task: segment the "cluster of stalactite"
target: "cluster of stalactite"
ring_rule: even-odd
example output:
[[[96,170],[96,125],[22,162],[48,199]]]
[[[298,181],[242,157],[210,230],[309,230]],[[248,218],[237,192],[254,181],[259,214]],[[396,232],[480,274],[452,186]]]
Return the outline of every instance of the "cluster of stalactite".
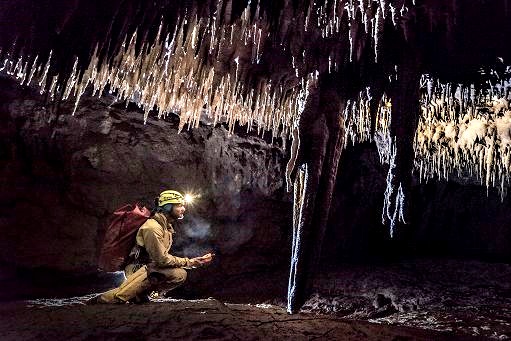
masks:
[[[383,146],[379,142],[383,139],[387,140],[391,137],[389,130],[391,117],[392,107],[390,98],[384,93],[379,102],[376,112],[371,113],[371,102],[372,98],[370,94],[370,90],[368,87],[365,92],[360,92],[358,99],[353,101],[349,100],[343,113],[344,118],[343,120],[345,133],[345,145],[367,142],[371,142],[378,140],[377,145],[379,149],[382,163],[388,163],[389,153],[379,147]],[[374,130],[372,126],[374,116]]]
[[[503,196],[506,192],[506,188],[510,185],[511,169],[511,109],[509,103],[511,99],[511,79],[500,79],[497,84],[488,84],[488,87],[477,87],[473,84],[466,86],[460,84],[444,83],[423,74],[421,82],[423,93],[420,100],[421,108],[418,125],[414,141],[414,170],[422,181],[427,181],[433,178],[448,180],[451,176],[475,178],[487,187],[496,187]],[[345,110],[350,112],[351,120],[346,120],[346,142],[358,143],[368,141],[374,141],[378,148],[381,162],[389,164],[395,151],[389,130],[392,106],[390,100],[384,94],[376,113],[376,128],[371,132],[370,96],[369,91],[361,93],[358,100],[348,104]]]
[[[332,1],[325,1],[321,4],[314,2],[309,7],[305,23],[305,31],[311,25],[317,25],[321,30],[322,37],[326,38],[330,37],[339,32],[343,16],[347,16],[349,25],[348,30],[348,34],[350,53],[350,61],[353,61],[353,55],[361,53],[356,48],[357,31],[352,22],[363,23],[365,34],[371,35],[373,43],[375,60],[378,61],[378,54],[385,21],[389,18],[394,26],[398,26],[399,18],[407,14],[410,6],[415,6],[415,0],[411,1],[361,0],[342,1],[338,0]],[[315,12],[317,22],[311,22],[310,15]]]
[[[20,84],[37,87],[51,99],[74,99],[76,106],[84,92],[91,87],[94,95],[100,96],[107,91],[121,101],[134,102],[144,109],[146,119],[151,110],[156,109],[160,117],[172,113],[178,114],[181,120],[180,129],[187,125],[195,128],[203,115],[214,122],[227,122],[232,132],[235,124],[246,125],[249,131],[255,126],[258,132],[272,131],[272,135],[286,137],[299,116],[300,101],[305,101],[309,78],[317,73],[337,71],[343,62],[339,49],[349,49],[350,61],[360,59],[361,45],[356,40],[372,39],[375,59],[378,59],[379,38],[382,34],[383,24],[387,19],[397,26],[400,17],[406,13],[413,2],[403,0],[390,2],[369,0],[337,1],[330,2],[304,2],[306,12],[296,16],[293,25],[284,20],[274,34],[270,29],[270,23],[258,4],[250,2],[239,18],[227,24],[220,15],[222,5],[225,12],[232,11],[232,2],[217,1],[217,10],[208,18],[185,15],[169,30],[162,23],[154,41],[142,40],[142,45],[137,45],[137,36],[146,33],[136,32],[125,40],[121,47],[108,59],[101,58],[100,43],[92,53],[87,68],[79,67],[83,62],[76,58],[70,74],[60,75],[51,73],[52,53],[46,58],[5,54],[0,71],[18,79]],[[314,60],[309,56],[315,49],[315,42],[289,42],[291,51],[287,69],[281,71],[290,74],[272,79],[251,74],[249,64],[260,64],[267,41],[282,41],[287,36],[290,40],[301,39],[310,31],[325,39],[337,37],[338,41],[330,47],[324,58],[328,58],[328,69],[324,60]],[[354,98],[352,110],[364,109],[364,103]],[[286,1],[282,13],[289,11],[293,4]],[[359,25],[363,26],[367,36],[361,37]],[[282,51],[290,47],[281,44]]]
[[[202,115],[206,115],[215,122],[227,122],[232,131],[235,123],[246,125],[249,131],[254,124],[258,130],[272,130],[274,135],[287,134],[287,130],[297,115],[298,102],[304,100],[304,91],[308,77],[303,77],[291,91],[286,92],[283,85],[266,79],[259,80],[255,87],[247,89],[247,75],[240,65],[240,58],[245,58],[244,51],[237,51],[240,46],[251,46],[251,61],[258,64],[261,54],[260,48],[267,36],[267,28],[249,20],[248,14],[244,13],[241,19],[231,26],[216,27],[215,20],[191,19],[183,18],[172,34],[167,33],[164,37],[161,24],[154,43],[144,43],[136,52],[137,32],[125,42],[109,63],[100,63],[98,48],[93,52],[89,65],[83,72],[78,69],[76,59],[72,72],[64,84],[59,84],[59,75],[53,75],[51,81],[47,82],[51,53],[45,65],[39,64],[37,56],[32,62],[22,56],[15,62],[6,58],[2,70],[19,80],[21,85],[38,85],[41,93],[47,92],[51,100],[62,91],[62,99],[75,98],[75,109],[82,95],[90,85],[94,95],[100,96],[108,91],[120,101],[128,101],[138,104],[145,112],[145,120],[152,108],[157,108],[159,117],[172,113],[180,114],[180,130],[187,124],[191,127],[197,127]],[[227,49],[235,50],[240,54],[234,59],[235,65],[232,72],[224,74],[215,71],[215,66]],[[207,63],[208,58],[214,61]]]
[[[488,187],[497,187],[502,195],[510,184],[511,162],[511,111],[509,105],[511,98],[511,81],[503,79],[485,89],[477,89],[472,85],[466,86],[440,83],[431,79],[424,79],[425,93],[422,98],[422,111],[414,143],[415,155],[415,167],[423,181],[436,177],[447,180],[452,174],[463,177],[475,177]]]

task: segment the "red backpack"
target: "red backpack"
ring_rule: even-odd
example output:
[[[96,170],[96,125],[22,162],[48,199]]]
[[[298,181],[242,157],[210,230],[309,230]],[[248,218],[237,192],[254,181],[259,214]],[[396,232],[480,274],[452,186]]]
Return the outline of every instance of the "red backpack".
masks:
[[[151,213],[147,208],[138,206],[138,202],[134,204],[128,204],[116,210],[111,217],[110,223],[106,229],[99,256],[98,265],[101,270],[110,272],[122,270],[131,250],[135,243],[135,237],[139,228],[149,217]]]

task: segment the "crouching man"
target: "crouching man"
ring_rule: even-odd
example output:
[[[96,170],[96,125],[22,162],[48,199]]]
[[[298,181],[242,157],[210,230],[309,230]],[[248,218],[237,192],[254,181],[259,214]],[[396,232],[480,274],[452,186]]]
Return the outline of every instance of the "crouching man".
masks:
[[[92,299],[90,303],[125,303],[129,302],[138,303],[148,301],[148,295],[152,292],[167,292],[183,284],[187,277],[186,268],[193,268],[202,266],[211,262],[213,255],[209,254],[191,259],[173,256],[170,252],[175,231],[172,224],[177,220],[183,218],[186,209],[184,196],[179,192],[172,190],[166,190],[159,195],[157,202],[157,207],[154,213],[139,229],[136,235],[136,244],[131,252],[129,263],[125,268],[126,280],[118,287],[104,293]]]

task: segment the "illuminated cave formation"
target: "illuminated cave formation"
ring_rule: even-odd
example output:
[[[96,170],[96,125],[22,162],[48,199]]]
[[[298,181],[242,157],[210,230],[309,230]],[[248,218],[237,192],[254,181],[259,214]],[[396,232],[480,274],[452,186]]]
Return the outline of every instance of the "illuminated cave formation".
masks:
[[[154,108],[160,118],[173,113],[179,116],[179,130],[197,128],[200,122],[226,123],[231,134],[237,125],[262,135],[269,131],[273,139],[280,138],[291,154],[284,176],[294,193],[292,260],[289,281],[288,311],[296,312],[310,293],[311,279],[320,257],[342,151],[350,143],[375,142],[382,162],[389,164],[382,216],[393,237],[409,222],[408,209],[412,170],[418,173],[421,180],[469,175],[488,187],[497,187],[503,196],[509,183],[511,150],[510,69],[507,63],[511,57],[509,44],[504,43],[511,30],[508,1],[447,1],[421,0],[245,1],[222,0],[197,2],[153,1],[141,5],[133,1],[111,1],[106,6],[83,0],[55,4],[53,15],[32,21],[14,22],[14,18],[32,16],[44,9],[39,2],[26,0],[23,7],[16,2],[2,4],[1,71],[24,86],[35,87],[51,101],[74,101],[76,110],[86,90],[99,98],[107,92],[120,103],[135,103],[145,112],[144,121]],[[480,21],[477,30],[472,22]]]

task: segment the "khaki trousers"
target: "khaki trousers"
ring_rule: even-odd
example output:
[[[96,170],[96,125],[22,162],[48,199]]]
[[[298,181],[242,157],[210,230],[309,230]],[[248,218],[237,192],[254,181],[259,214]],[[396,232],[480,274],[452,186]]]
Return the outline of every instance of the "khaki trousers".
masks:
[[[120,303],[129,301],[151,291],[169,291],[183,284],[187,277],[186,271],[181,268],[162,268],[144,265],[139,268],[139,265],[129,264],[125,269],[126,280],[118,287],[101,294],[100,299],[105,302],[110,303],[120,302]]]

